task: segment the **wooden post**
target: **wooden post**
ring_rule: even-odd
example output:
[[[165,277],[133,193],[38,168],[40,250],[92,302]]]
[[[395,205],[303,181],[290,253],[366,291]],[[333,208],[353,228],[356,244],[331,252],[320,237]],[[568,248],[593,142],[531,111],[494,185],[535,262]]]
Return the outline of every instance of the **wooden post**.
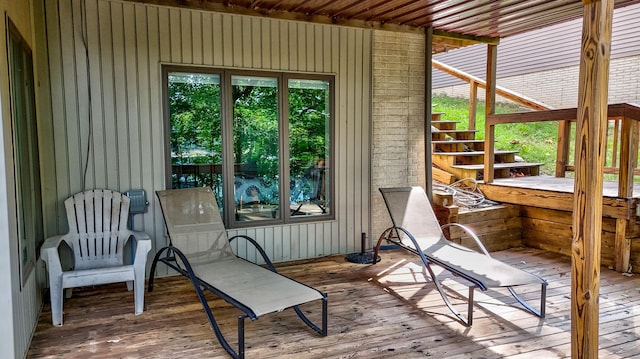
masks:
[[[491,183],[494,179],[494,134],[494,126],[488,126],[486,120],[487,116],[495,113],[496,76],[497,46],[495,45],[488,45],[487,50],[486,82],[485,103],[485,135],[484,158],[484,177],[483,179],[485,183]]]
[[[618,188],[618,197],[627,198],[633,196],[634,175],[634,171],[637,165],[638,157],[638,144],[639,140],[638,127],[638,123],[631,118],[624,116],[621,122],[622,124],[619,133],[621,134],[620,143],[619,171]],[[614,145],[614,154],[617,148]],[[620,122],[616,120],[616,124]]]
[[[559,121],[558,128],[558,140],[557,149],[556,164],[555,177],[566,177],[566,168],[569,158],[571,123],[569,120]]]
[[[474,81],[470,81],[469,105],[469,109],[468,130],[476,130],[476,123],[477,101],[477,95],[478,83]]]
[[[584,5],[582,47],[580,63],[579,90],[576,131],[575,156],[575,176],[573,214],[572,267],[572,303],[571,308],[572,358],[598,358],[599,294],[600,260],[602,229],[602,197],[604,157],[606,152],[606,138],[608,79],[610,52],[611,26],[614,0],[583,0]]]

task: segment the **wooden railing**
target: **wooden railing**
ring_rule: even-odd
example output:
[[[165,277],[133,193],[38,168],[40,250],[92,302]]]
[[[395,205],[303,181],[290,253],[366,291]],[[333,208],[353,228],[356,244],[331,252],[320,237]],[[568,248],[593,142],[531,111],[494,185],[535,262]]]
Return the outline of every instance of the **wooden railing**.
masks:
[[[638,146],[639,136],[638,131],[640,120],[640,106],[632,104],[614,104],[608,106],[608,119],[613,128],[611,161],[605,165],[604,173],[618,174],[618,191],[619,197],[630,197],[633,193],[633,175],[640,175],[640,171],[637,167],[638,161]],[[571,124],[576,121],[577,113],[577,108],[547,110],[541,111],[492,115],[486,116],[485,131],[484,183],[493,183],[494,175],[493,169],[494,161],[495,125],[532,122],[559,121],[556,167],[555,173],[556,177],[565,177],[567,171],[574,171],[574,166],[569,164],[569,153],[571,146]]]
[[[436,60],[432,60],[432,67],[469,83],[470,87],[469,102],[469,118],[468,127],[471,131],[476,129],[476,122],[477,92],[478,88],[486,89],[486,81],[440,62]],[[552,107],[518,93],[496,85],[496,94],[504,98],[534,110],[550,110]]]

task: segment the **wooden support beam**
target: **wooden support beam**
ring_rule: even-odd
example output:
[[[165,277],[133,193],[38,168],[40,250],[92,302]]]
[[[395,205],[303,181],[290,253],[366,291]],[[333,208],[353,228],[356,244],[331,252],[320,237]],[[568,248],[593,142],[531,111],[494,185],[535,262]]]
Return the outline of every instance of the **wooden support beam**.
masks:
[[[602,196],[604,157],[606,150],[606,139],[608,80],[610,55],[611,29],[614,0],[589,1],[584,4],[582,43],[580,65],[578,106],[576,126],[575,160],[576,166],[573,210],[572,269],[571,342],[572,358],[598,358],[599,307],[602,212]]]
[[[616,219],[614,258],[615,262],[615,270],[623,273],[628,271],[630,266],[631,244],[631,239],[627,236],[627,232],[628,220],[622,219]]]
[[[469,110],[468,129],[471,130],[475,130],[476,128],[477,101],[477,97],[478,83],[474,81],[470,82],[469,106]]]
[[[619,161],[620,165],[620,171],[618,183],[618,197],[627,198],[633,196],[634,175],[634,171],[637,166],[638,158],[638,144],[639,140],[638,127],[638,122],[628,117],[623,117],[620,133],[622,134],[620,141],[620,157]],[[616,149],[614,146],[614,154],[616,153]]]
[[[485,117],[495,113],[496,77],[497,49],[497,45],[487,45],[486,77],[485,98]],[[491,183],[494,179],[494,173],[493,169],[495,160],[494,157],[495,130],[494,126],[491,126],[485,121],[484,172],[484,178],[483,179],[485,183]]]
[[[555,177],[566,177],[566,167],[568,163],[569,159],[569,155],[571,131],[571,121],[567,120],[559,121],[558,128],[558,140],[556,162]]]

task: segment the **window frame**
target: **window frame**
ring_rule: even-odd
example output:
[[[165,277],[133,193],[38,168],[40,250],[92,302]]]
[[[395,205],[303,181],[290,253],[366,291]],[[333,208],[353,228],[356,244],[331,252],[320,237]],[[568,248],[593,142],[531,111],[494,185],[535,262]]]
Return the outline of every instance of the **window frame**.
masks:
[[[335,132],[336,125],[335,108],[336,99],[334,74],[303,73],[239,69],[163,64],[161,68],[162,77],[163,111],[165,141],[165,167],[166,189],[172,188],[171,137],[171,122],[169,104],[168,74],[179,72],[218,75],[220,80],[220,107],[222,142],[222,163],[223,199],[222,211],[224,221],[227,228],[243,228],[256,227],[335,220],[336,216],[335,199],[336,199],[335,188],[336,169],[335,162],[336,145]],[[279,218],[251,221],[242,221],[236,220],[233,209],[225,204],[230,203],[235,203],[234,186],[233,119],[233,101],[232,80],[233,76],[245,76],[268,77],[277,79],[278,136],[279,140],[278,152],[279,190],[279,202],[280,214]],[[328,136],[329,152],[327,161],[329,164],[328,185],[326,189],[329,193],[327,200],[330,205],[329,213],[306,216],[292,216],[289,210],[282,210],[290,207],[290,156],[288,84],[291,79],[327,81],[328,85],[329,97],[329,123]]]

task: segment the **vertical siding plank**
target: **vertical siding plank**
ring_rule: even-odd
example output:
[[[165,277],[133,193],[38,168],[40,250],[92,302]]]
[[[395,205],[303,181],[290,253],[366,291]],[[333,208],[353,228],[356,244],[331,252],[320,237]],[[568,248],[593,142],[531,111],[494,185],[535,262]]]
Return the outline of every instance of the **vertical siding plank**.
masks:
[[[125,89],[127,114],[125,119],[128,129],[129,148],[125,150],[127,152],[121,152],[121,167],[127,167],[129,174],[128,181],[121,184],[120,190],[125,191],[132,188],[140,188],[142,172],[141,171],[142,162],[141,157],[143,150],[140,141],[139,102],[140,90],[138,84],[138,60],[137,56],[138,46],[136,39],[136,32],[135,11],[134,4],[123,4],[124,16],[124,52],[125,60],[124,65],[126,73]]]
[[[341,236],[339,236],[338,251],[343,252],[347,252],[347,247],[345,244],[345,238],[351,233],[349,221],[350,217],[349,212],[353,209],[348,206],[349,200],[348,184],[349,178],[347,174],[348,168],[349,141],[347,137],[349,120],[347,108],[348,98],[348,65],[346,60],[348,55],[348,41],[339,41],[339,66],[336,89],[338,102],[337,105],[336,144],[339,148],[336,148],[337,160],[336,166],[337,172],[336,180],[337,198],[338,209],[340,214],[340,230]],[[340,28],[340,39],[345,39],[348,34],[346,29]]]
[[[279,53],[278,64],[277,69],[281,70],[290,69],[289,64],[289,52],[290,48],[289,29],[289,24],[283,21],[279,23]]]
[[[52,125],[53,135],[52,139],[54,150],[56,185],[57,200],[56,207],[60,213],[64,213],[64,209],[62,204],[63,196],[70,194],[69,182],[68,178],[70,171],[66,146],[67,126],[65,119],[64,92],[64,84],[63,77],[64,65],[62,51],[62,30],[60,27],[59,19],[63,17],[59,13],[58,2],[50,1],[45,3],[47,14],[56,14],[47,18],[47,42],[50,46],[49,53],[49,60],[51,88],[51,99]],[[57,227],[53,230],[56,234],[58,228],[65,228],[66,222],[64,216],[58,216]]]
[[[225,14],[222,17],[222,29],[221,34],[223,47],[222,48],[223,59],[222,66],[234,66],[234,40],[235,42],[233,27],[234,26],[233,19],[234,18],[230,16]]]
[[[191,20],[191,31],[192,47],[191,45],[192,53],[192,63],[197,65],[203,64],[203,31],[202,20],[203,12],[192,12],[190,20]]]
[[[106,188],[118,188],[118,171],[117,156],[112,154],[117,153],[117,139],[115,121],[115,110],[114,77],[113,60],[114,58],[112,44],[113,43],[111,17],[111,8],[109,3],[101,0],[98,5],[99,17],[99,35],[101,59],[99,63],[101,75],[99,76],[101,87],[100,93],[102,98],[104,122],[104,138],[105,140],[104,153],[109,155],[103,155],[105,162],[105,184]]]
[[[365,147],[366,141],[363,137],[363,123],[366,122],[361,105],[363,103],[362,90],[363,86],[352,86],[353,96],[353,114],[354,118],[353,125],[353,143],[354,147],[353,150],[354,166],[350,166],[353,170],[354,188],[352,201],[361,209],[368,195],[361,192],[359,189],[363,188],[362,180],[365,175],[363,165],[367,157],[368,149]],[[364,84],[363,71],[362,67],[363,43],[362,32],[354,33],[353,43],[350,47],[352,50],[350,54],[356,60],[352,62],[353,70],[353,83]],[[360,210],[354,212],[354,230],[352,234],[353,239],[359,239],[362,232],[366,232],[363,226],[363,219],[364,213]],[[349,251],[356,251],[355,247],[347,249]],[[358,241],[349,241],[354,244]]]
[[[241,67],[245,66],[245,60],[244,56],[245,52],[244,44],[249,41],[244,41],[243,34],[243,30],[244,24],[243,17],[233,17],[231,20],[232,25],[231,28],[231,33],[228,35],[234,40],[234,46],[232,47],[233,61],[232,65],[235,67]]]
[[[360,213],[362,217],[362,231],[367,233],[370,240],[369,245],[373,245],[373,237],[371,231],[371,217],[370,180],[372,175],[371,166],[371,120],[371,103],[368,99],[372,98],[372,86],[370,73],[372,73],[372,57],[373,55],[371,50],[372,38],[371,32],[363,32],[362,51],[360,57],[362,73],[361,100],[360,105],[362,109],[361,123],[362,125],[360,137],[362,141],[361,150],[362,157],[360,161],[362,168],[360,183],[360,188],[367,189],[367,192],[361,191],[360,195],[362,200]]]
[[[76,20],[71,22],[72,34],[74,46],[75,80],[77,85],[75,97],[77,109],[76,111],[78,129],[77,136],[74,141],[79,147],[79,151],[70,153],[77,162],[80,170],[79,184],[78,189],[90,189],[94,187],[93,162],[90,156],[90,133],[91,129],[90,122],[89,95],[88,65],[86,41],[88,41],[84,35],[82,20],[84,16],[80,2],[72,2],[72,17]]]
[[[323,57],[322,60],[322,64],[323,66],[321,70],[317,70],[327,73],[333,72],[332,68],[334,47],[332,45],[332,39],[333,35],[332,28],[327,26],[321,28],[323,33],[322,40],[322,48],[319,54]]]
[[[205,65],[213,65],[213,30],[212,17],[211,13],[204,13],[202,16],[202,63]]]
[[[105,153],[105,131],[106,123],[103,114],[103,97],[101,93],[100,70],[100,58],[99,19],[97,5],[97,1],[88,1],[85,3],[86,15],[86,39],[89,68],[88,81],[89,90],[88,94],[91,100],[91,108],[87,109],[92,112],[89,121],[93,121],[91,127],[93,131],[91,137],[92,144],[91,157],[93,163],[93,171],[91,180],[87,179],[88,183],[93,183],[93,188],[105,188],[107,184]]]
[[[193,53],[192,24],[192,19],[191,12],[187,10],[180,10],[179,22],[180,34],[180,38],[179,42],[181,46],[176,46],[176,51],[180,50],[180,62],[187,64],[193,64]]]
[[[150,172],[144,172],[142,181],[149,203],[148,211],[142,217],[143,221],[138,228],[148,233],[153,240],[154,248],[163,248],[166,244],[164,235],[165,229],[160,209],[155,204],[155,189],[164,189],[164,164],[165,154],[163,138],[164,134],[161,94],[161,76],[155,75],[160,73],[160,48],[158,7],[146,7],[147,13],[147,23],[146,27],[148,52],[147,68],[142,70],[148,72],[148,117],[146,121],[146,130],[149,140],[150,158],[144,158],[150,165]],[[166,268],[161,270],[166,271]]]
[[[291,71],[299,71],[298,54],[298,36],[299,36],[297,24],[292,22],[288,24],[288,33],[289,41],[287,50],[288,60],[288,69]]]
[[[225,49],[225,45],[223,41],[223,23],[222,14],[214,13],[212,16],[212,36],[213,66],[221,66],[225,64],[224,56]]]
[[[115,107],[116,144],[116,152],[109,154],[117,157],[118,184],[116,188],[128,187],[130,179],[128,161],[130,148],[128,140],[129,136],[129,132],[127,120],[128,107],[126,86],[127,78],[125,54],[123,13],[122,4],[111,2],[111,10],[113,54]]]
[[[290,260],[295,258],[299,258],[300,248],[299,250],[300,226],[287,226],[287,235],[283,237],[281,246],[282,246],[282,261]]]
[[[137,184],[136,188],[144,188],[146,184],[153,185],[148,174],[153,173],[153,161],[149,158],[143,158],[145,149],[152,149],[150,106],[150,83],[149,79],[151,74],[149,61],[150,57],[149,50],[148,25],[147,13],[145,7],[141,5],[136,5],[134,9],[136,21],[136,32],[135,36],[137,64],[136,73],[137,73],[138,123],[138,143],[140,155],[135,157],[140,158],[140,169],[138,172],[139,179],[133,182]]]
[[[158,22],[163,25],[158,27],[159,37],[163,40],[159,42],[160,48],[160,61],[165,62],[171,62],[171,39],[170,14],[169,9],[165,7],[160,7],[162,8],[158,8]]]
[[[183,61],[182,56],[182,45],[181,43],[183,39],[182,35],[181,10],[174,8],[169,8],[169,21],[165,24],[168,25],[169,30],[167,39],[169,40],[170,48],[170,61],[176,63],[180,63]]]
[[[255,18],[251,23],[251,37],[250,41],[251,45],[251,51],[250,55],[252,62],[251,67],[258,69],[263,69],[262,52],[263,43],[262,38],[263,33],[262,30],[262,22],[261,18]]]
[[[306,240],[307,244],[307,251],[303,253],[304,257],[311,258],[316,257],[316,234],[317,222],[308,223],[305,227],[307,232],[306,238],[300,240]]]
[[[306,41],[308,40],[308,36],[307,25],[299,23],[297,25],[298,29],[297,40],[297,47],[296,45],[297,53],[297,71],[307,71],[309,65],[308,61],[311,61],[307,55],[308,49]]]
[[[254,56],[261,58],[262,64],[262,68],[267,69],[272,69],[271,57],[272,55],[271,49],[272,41],[271,37],[272,33],[272,22],[268,19],[262,19],[260,22],[259,34],[255,37],[260,39],[261,47],[261,52]]]
[[[343,117],[341,110],[341,84],[340,63],[340,53],[341,49],[340,42],[340,27],[331,27],[330,32],[330,38],[331,58],[329,62],[330,72],[335,73],[335,84],[334,109],[335,113],[333,150],[335,155],[334,172],[334,194],[335,202],[332,209],[338,219],[333,226],[333,235],[331,239],[331,247],[332,253],[340,253],[340,243],[343,236],[343,222],[342,220],[344,211],[342,207],[341,182],[340,151],[341,145],[339,134]]]
[[[307,240],[309,233],[308,224],[300,224],[297,228],[298,231],[297,236],[292,238],[292,244],[298,244],[298,251],[291,253],[292,258],[303,258],[307,257],[308,253],[308,244]]]
[[[313,54],[314,58],[314,64],[313,71],[322,73],[324,70],[324,52],[323,54],[324,38],[325,33],[324,31],[324,27],[317,24],[314,28]]]
[[[321,222],[317,222],[315,230],[316,230],[315,237],[316,242],[315,245],[316,246],[315,251],[315,257],[317,257],[327,255],[327,253],[325,249],[325,241],[327,241],[327,238],[325,236],[325,232],[324,228],[326,224]]]
[[[273,238],[267,238],[265,244],[265,252],[269,255],[271,260],[275,262],[276,261],[281,261],[282,255],[282,247],[281,245],[284,233],[288,229],[284,226],[273,227]]]
[[[63,66],[62,77],[63,84],[68,84],[63,87],[63,97],[64,115],[63,119],[66,123],[65,126],[67,131],[64,145],[68,157],[69,171],[67,178],[71,191],[79,191],[81,187],[81,180],[82,172],[78,155],[81,151],[82,147],[80,139],[80,120],[78,116],[77,87],[75,73],[75,44],[76,40],[74,30],[74,25],[73,21],[60,21],[60,28],[61,37],[68,46],[62,46],[61,57]],[[60,2],[60,15],[62,19],[73,19],[71,4],[68,1]]]
[[[280,69],[280,51],[281,42],[280,27],[280,23],[273,21],[269,21],[270,35],[270,68],[274,70]]]

